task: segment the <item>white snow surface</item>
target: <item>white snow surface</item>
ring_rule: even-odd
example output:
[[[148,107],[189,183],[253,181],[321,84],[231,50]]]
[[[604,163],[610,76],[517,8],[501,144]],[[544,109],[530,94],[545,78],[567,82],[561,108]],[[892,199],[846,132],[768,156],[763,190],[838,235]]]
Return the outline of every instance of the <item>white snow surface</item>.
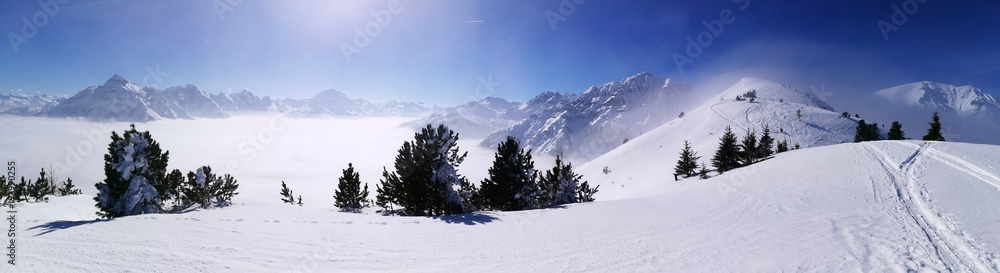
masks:
[[[408,119],[389,118],[285,119],[281,116],[239,117],[223,120],[165,120],[139,125],[171,153],[170,167],[186,172],[207,164],[235,175],[241,186],[230,207],[195,210],[180,214],[147,214],[96,222],[92,183],[101,178],[101,162],[110,130],[124,131],[127,125],[9,116],[0,118],[14,132],[34,133],[0,135],[0,147],[19,161],[20,172],[28,175],[54,161],[76,167],[58,172],[60,177],[72,177],[86,195],[52,198],[50,202],[17,206],[17,266],[2,265],[2,272],[399,272],[780,272],[911,271],[1000,272],[1000,209],[1000,146],[944,142],[888,141],[807,148],[780,154],[771,159],[706,180],[690,179],[675,181],[668,175],[682,146],[657,148],[654,140],[669,139],[669,133],[683,129],[697,132],[697,120],[677,120],[577,168],[592,185],[600,185],[596,202],[520,212],[493,212],[443,217],[410,217],[382,216],[367,208],[362,214],[343,213],[334,208],[332,197],[339,172],[351,161],[373,190],[383,166],[390,166],[401,141],[412,139],[412,131],[397,127]],[[461,149],[470,152],[458,171],[477,183],[484,177],[494,152],[474,145],[480,140],[462,139]],[[306,199],[304,207],[292,206],[279,202],[280,180]],[[822,128],[834,128],[834,119],[821,118],[835,113],[807,108],[803,120],[829,120]],[[716,115],[710,104],[690,113],[688,118]],[[715,107],[724,113],[741,108],[732,105],[754,105],[744,102],[726,102]],[[552,168],[551,158],[534,155],[538,170]],[[78,164],[63,160],[71,150],[80,152]],[[713,149],[718,137],[705,136],[704,149]],[[251,138],[265,138],[258,149],[244,142]],[[238,172],[227,171],[229,161],[241,164]],[[802,140],[823,139],[820,134],[804,134]],[[97,147],[85,149],[91,138],[97,138]],[[599,172],[606,164],[613,171],[607,175]],[[192,132],[216,132],[192,138]]]
[[[996,232],[1000,217],[1000,147],[978,144],[884,141],[858,144],[845,144],[798,150],[706,180],[667,181],[659,177],[634,177],[648,185],[645,193],[556,208],[516,212],[498,212],[442,217],[394,217],[377,215],[370,210],[357,214],[337,212],[330,202],[314,199],[304,207],[279,204],[275,183],[241,185],[241,192],[273,191],[273,201],[249,200],[240,195],[232,207],[175,214],[148,214],[95,222],[91,196],[54,197],[49,203],[26,204],[18,207],[18,265],[3,267],[20,272],[106,272],[115,271],[166,272],[578,272],[899,272],[914,271],[997,272],[1000,268],[1000,233]],[[662,161],[660,156],[630,158],[635,165]]]

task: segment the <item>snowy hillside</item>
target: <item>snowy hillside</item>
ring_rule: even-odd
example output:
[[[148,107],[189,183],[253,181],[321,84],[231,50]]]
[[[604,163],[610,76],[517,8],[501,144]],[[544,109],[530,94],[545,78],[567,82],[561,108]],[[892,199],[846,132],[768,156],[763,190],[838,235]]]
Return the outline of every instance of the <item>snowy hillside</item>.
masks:
[[[952,112],[961,117],[967,117],[977,115],[988,117],[1000,117],[1000,102],[991,95],[978,88],[971,86],[957,86],[933,82],[924,81],[906,84],[877,91],[875,94],[879,97],[893,103],[909,106],[920,107],[945,112]]]
[[[548,108],[538,109],[525,120],[511,127],[490,134],[483,142],[482,146],[492,146],[509,136],[516,137],[537,153],[552,154],[562,152],[570,158],[589,159],[597,156],[618,146],[628,138],[633,138],[677,116],[680,112],[688,109],[694,96],[687,85],[679,84],[667,79],[644,72],[619,81],[592,87],[578,95],[561,97],[561,101],[548,104]],[[551,96],[550,92],[539,96]],[[541,101],[550,101],[542,97]]]
[[[741,140],[746,131],[754,130],[759,136],[765,125],[769,125],[771,136],[777,140],[787,140],[790,146],[812,147],[852,142],[857,123],[854,119],[843,118],[840,114],[824,108],[829,107],[826,103],[812,95],[787,86],[756,78],[744,78],[714,98],[687,113],[683,117],[672,120],[581,166],[581,172],[602,186],[598,196],[604,198],[615,198],[622,194],[631,194],[645,191],[641,177],[655,177],[657,181],[673,181],[673,168],[679,157],[684,141],[689,141],[704,163],[710,165],[710,159],[717,148],[724,129],[729,125]],[[736,97],[752,90],[756,90],[757,98],[754,102],[744,101],[734,101]],[[657,158],[648,164],[633,164],[632,158]],[[608,167],[612,173],[603,174],[604,167]],[[801,110],[801,118],[797,115]]]
[[[356,272],[383,271],[448,272],[929,272],[1000,272],[1000,233],[995,232],[1000,213],[1000,185],[1000,147],[965,143],[883,142],[829,146],[792,151],[760,163],[705,180],[689,179],[678,182],[648,173],[635,173],[633,179],[646,184],[644,192],[603,197],[596,202],[549,209],[436,217],[400,217],[334,212],[331,200],[316,200],[304,207],[280,204],[273,183],[253,183],[253,178],[243,178],[236,206],[177,214],[150,214],[95,222],[91,196],[58,197],[50,202],[18,206],[17,272],[197,271],[212,272]],[[665,163],[663,157],[646,154],[622,159],[624,164],[642,165],[651,169]],[[627,145],[618,149],[640,150],[645,147]]]

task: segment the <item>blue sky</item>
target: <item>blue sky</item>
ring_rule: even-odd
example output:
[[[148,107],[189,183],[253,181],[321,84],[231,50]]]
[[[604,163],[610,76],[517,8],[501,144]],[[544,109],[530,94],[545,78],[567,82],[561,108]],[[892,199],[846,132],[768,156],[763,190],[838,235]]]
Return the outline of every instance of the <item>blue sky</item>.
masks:
[[[1000,86],[1000,37],[997,1],[776,1],[752,0],[658,1],[534,1],[522,0],[440,1],[231,1],[118,1],[45,0],[41,1],[5,1],[0,12],[0,27],[8,41],[0,46],[0,92],[71,94],[119,74],[134,82],[159,87],[191,83],[211,93],[246,89],[275,97],[306,98],[331,87],[352,96],[374,100],[423,101],[447,106],[488,95],[523,101],[543,91],[580,92],[590,86],[616,80],[644,71],[690,83],[729,83],[742,76],[758,76],[804,88],[816,85],[836,93],[868,92],[913,81],[930,80],[960,85],[970,84],[995,92]],[[728,9],[723,30],[680,70],[673,53],[686,55],[687,39],[709,31],[703,23],[717,20]],[[894,7],[918,7],[898,26],[892,22]],[[881,19],[899,29],[884,36],[877,23]],[[356,42],[358,31],[370,33]],[[345,45],[358,49],[345,54]]]

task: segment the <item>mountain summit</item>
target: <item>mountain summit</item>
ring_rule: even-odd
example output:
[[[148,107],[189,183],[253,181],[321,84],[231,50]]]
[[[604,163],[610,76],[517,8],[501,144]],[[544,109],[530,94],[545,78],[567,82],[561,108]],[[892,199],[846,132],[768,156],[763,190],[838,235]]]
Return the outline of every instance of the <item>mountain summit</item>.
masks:
[[[973,86],[958,86],[947,84],[927,81],[923,81],[896,86],[874,92],[879,97],[896,104],[917,107],[921,107],[938,111],[952,112],[962,117],[981,115],[988,117],[1000,117],[1000,103],[996,98],[980,89]]]

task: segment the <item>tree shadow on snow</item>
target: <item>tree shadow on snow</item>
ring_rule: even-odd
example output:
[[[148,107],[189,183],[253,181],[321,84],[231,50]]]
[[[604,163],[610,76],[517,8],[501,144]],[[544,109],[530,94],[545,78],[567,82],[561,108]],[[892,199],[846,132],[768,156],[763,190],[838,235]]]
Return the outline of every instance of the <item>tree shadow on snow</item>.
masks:
[[[70,221],[55,221],[29,228],[28,230],[34,230],[38,229],[43,231],[41,233],[34,235],[35,237],[43,235],[59,230],[66,229],[78,226],[102,222],[111,221],[106,219],[96,219],[94,220]]]
[[[460,224],[471,225],[484,224],[492,222],[498,218],[490,215],[485,214],[473,213],[468,214],[453,215],[435,216],[430,218],[442,221],[446,223],[453,224]]]

